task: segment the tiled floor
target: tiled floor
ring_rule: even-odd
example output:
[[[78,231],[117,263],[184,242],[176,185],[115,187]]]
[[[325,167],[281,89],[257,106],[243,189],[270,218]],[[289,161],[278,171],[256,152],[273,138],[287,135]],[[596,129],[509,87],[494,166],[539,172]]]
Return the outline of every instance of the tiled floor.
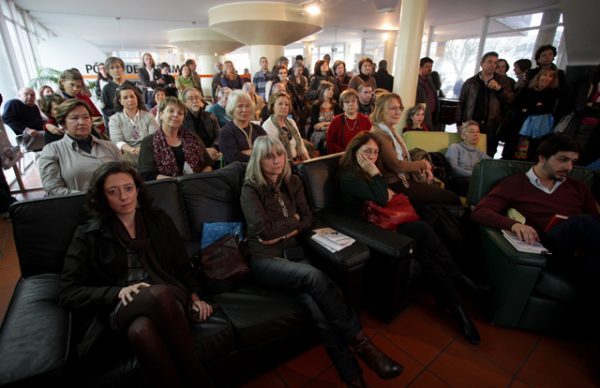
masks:
[[[586,342],[572,341],[521,331],[492,326],[487,322],[475,303],[466,298],[470,313],[482,336],[482,343],[478,346],[469,345],[458,333],[451,319],[439,312],[430,298],[424,297],[401,314],[388,324],[382,323],[365,312],[362,313],[362,323],[375,343],[405,367],[403,374],[392,381],[383,381],[365,367],[365,379],[370,387],[401,387],[405,386],[429,388],[444,387],[600,387],[600,352],[597,346]],[[309,387],[313,388],[343,386],[322,347],[317,347],[309,351],[246,384],[245,387],[270,388]],[[0,221],[0,319],[3,318],[15,284],[20,275],[10,222]],[[27,194],[28,198],[40,197],[43,193],[34,191]],[[36,178],[34,172],[25,183],[34,185]]]

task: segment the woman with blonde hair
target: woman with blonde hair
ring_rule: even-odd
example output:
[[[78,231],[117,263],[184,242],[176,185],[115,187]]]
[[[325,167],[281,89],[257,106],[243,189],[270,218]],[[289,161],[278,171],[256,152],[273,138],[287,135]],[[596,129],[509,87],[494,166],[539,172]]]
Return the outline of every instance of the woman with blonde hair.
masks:
[[[393,191],[402,193],[409,197],[412,204],[431,203],[437,203],[461,205],[460,198],[454,193],[432,184],[433,179],[432,166],[430,162],[426,160],[412,161],[405,142],[396,129],[401,119],[404,108],[401,98],[397,93],[387,93],[380,95],[376,100],[374,110],[370,117],[373,124],[371,131],[375,136],[380,146],[380,156],[381,172],[387,183]],[[417,182],[411,179],[411,173],[415,172],[422,176],[425,182]]]
[[[291,174],[291,168],[286,159],[286,151],[282,143],[277,139],[266,136],[257,138],[249,161],[241,194],[241,205],[248,227],[249,266],[254,280],[266,287],[290,292],[310,312],[321,335],[322,342],[341,379],[350,387],[366,387],[361,368],[357,362],[356,356],[383,379],[393,379],[403,371],[403,367],[379,350],[365,333],[353,308],[347,304],[341,291],[326,274],[312,266],[303,254],[297,236],[311,227],[312,214],[305,196],[302,183],[297,175]]]
[[[513,117],[509,121],[504,132],[505,138],[505,143],[502,154],[502,159],[523,159],[533,161],[537,146],[545,136],[552,134],[552,129],[554,125],[554,116],[556,107],[560,94],[558,72],[553,66],[543,68],[537,73],[527,86],[523,88],[512,104]],[[547,131],[538,133],[528,132],[530,129],[541,130],[544,124]]]
[[[234,66],[232,61],[224,61],[224,70],[221,77],[220,81],[221,87],[228,87],[233,90],[238,89],[242,89],[243,83]]]
[[[223,154],[225,165],[236,161],[247,162],[252,152],[253,144],[257,137],[267,134],[263,128],[253,123],[252,119],[254,112],[254,102],[248,93],[238,89],[233,91],[228,97],[225,109],[226,113],[232,120],[228,122],[221,128],[219,136],[219,143],[220,149]]]
[[[288,116],[292,107],[291,97],[285,92],[277,92],[269,97],[269,110],[271,115],[261,126],[269,136],[280,140],[286,149],[287,156],[290,161],[306,160],[310,158],[295,121]]]

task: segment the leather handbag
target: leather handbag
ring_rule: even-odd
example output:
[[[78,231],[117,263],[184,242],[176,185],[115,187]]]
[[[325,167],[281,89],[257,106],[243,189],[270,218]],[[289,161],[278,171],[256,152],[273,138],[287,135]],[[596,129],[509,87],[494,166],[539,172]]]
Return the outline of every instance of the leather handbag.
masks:
[[[418,221],[419,217],[408,199],[404,194],[399,193],[394,195],[385,207],[380,206],[371,200],[365,202],[363,206],[363,218],[369,222],[374,224],[384,229],[395,231],[398,226],[404,223]]]
[[[247,263],[245,250],[239,240],[238,235],[231,234],[227,234],[203,249],[200,256],[200,268],[206,277],[213,280],[225,280],[237,282],[243,279],[249,272],[249,268]]]

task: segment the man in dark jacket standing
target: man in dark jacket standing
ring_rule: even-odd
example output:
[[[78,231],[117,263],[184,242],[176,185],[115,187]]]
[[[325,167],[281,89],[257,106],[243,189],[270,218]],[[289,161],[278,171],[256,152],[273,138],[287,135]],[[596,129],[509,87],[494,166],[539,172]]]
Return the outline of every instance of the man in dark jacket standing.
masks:
[[[493,158],[496,152],[498,141],[496,134],[498,128],[504,119],[508,105],[514,99],[514,93],[506,76],[495,73],[499,55],[495,52],[489,52],[484,54],[480,62],[481,69],[479,73],[465,81],[462,87],[456,114],[456,120],[458,127],[466,120],[473,120],[479,123],[481,133],[485,133],[487,138],[487,154]]]
[[[393,90],[394,77],[388,73],[387,68],[387,60],[381,60],[378,65],[378,69],[374,76],[378,88],[382,88],[392,92]]]

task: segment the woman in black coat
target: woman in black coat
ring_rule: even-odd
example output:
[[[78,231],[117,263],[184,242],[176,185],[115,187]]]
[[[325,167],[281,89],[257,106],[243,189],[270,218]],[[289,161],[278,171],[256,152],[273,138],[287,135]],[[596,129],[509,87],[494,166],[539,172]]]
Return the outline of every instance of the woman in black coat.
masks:
[[[74,329],[78,357],[101,353],[103,357],[109,357],[116,340],[128,342],[137,357],[144,375],[151,386],[166,387],[189,385],[198,386],[210,383],[194,347],[188,318],[198,321],[206,320],[213,312],[212,306],[201,300],[196,293],[199,287],[192,275],[190,264],[180,237],[171,219],[162,211],[152,208],[142,179],[127,162],[109,162],[98,168],[91,179],[87,197],[88,206],[94,217],[77,229],[65,259],[62,276],[62,288],[59,298],[60,305],[73,311]]]

